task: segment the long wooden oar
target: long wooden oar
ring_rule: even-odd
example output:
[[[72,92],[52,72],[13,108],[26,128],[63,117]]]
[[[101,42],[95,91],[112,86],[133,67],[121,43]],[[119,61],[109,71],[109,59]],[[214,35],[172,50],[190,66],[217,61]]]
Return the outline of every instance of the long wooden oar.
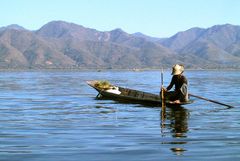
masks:
[[[233,106],[222,103],[214,100],[209,99],[199,96],[193,94],[188,94],[193,97],[194,97],[205,100],[211,102],[221,105],[226,106],[230,108],[233,108]]]
[[[164,132],[162,131],[165,126],[165,122],[164,124],[166,116],[166,106],[164,94],[165,95],[164,93],[165,91],[164,92],[163,79],[163,70],[162,68],[161,75],[161,91],[160,89],[161,93],[160,91],[161,95],[161,104],[162,102],[161,107],[162,107],[161,114],[161,130],[162,134]]]
[[[161,75],[161,99],[162,105],[162,109],[165,108],[165,103],[164,92],[163,79],[163,70],[162,68]]]

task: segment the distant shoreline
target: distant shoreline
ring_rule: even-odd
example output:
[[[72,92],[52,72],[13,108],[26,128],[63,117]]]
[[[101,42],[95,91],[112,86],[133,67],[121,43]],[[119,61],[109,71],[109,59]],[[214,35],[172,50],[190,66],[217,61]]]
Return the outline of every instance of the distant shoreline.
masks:
[[[163,68],[144,68],[130,69],[109,69],[103,68],[105,69],[99,69],[79,68],[61,68],[37,69],[21,68],[23,69],[0,69],[0,72],[26,72],[31,71],[35,72],[54,71],[84,71],[89,72],[87,71],[94,72],[112,71],[131,71],[135,72],[150,71],[161,71],[162,69]],[[240,71],[240,68],[187,68],[184,70],[189,71]],[[171,70],[171,68],[164,68],[163,69],[164,70]]]

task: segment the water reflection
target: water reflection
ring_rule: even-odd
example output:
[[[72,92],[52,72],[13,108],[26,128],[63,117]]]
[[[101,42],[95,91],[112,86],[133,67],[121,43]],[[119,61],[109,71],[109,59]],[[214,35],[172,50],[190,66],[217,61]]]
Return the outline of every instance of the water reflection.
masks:
[[[187,142],[182,139],[187,137],[188,127],[188,122],[189,114],[188,110],[182,107],[175,107],[171,108],[163,109],[161,111],[160,117],[161,115],[161,132],[162,136],[168,136],[170,133],[170,135],[173,139],[173,141],[166,143],[174,145],[175,146],[169,149],[178,155],[182,154],[182,153],[187,150],[183,148],[183,145],[187,143]]]

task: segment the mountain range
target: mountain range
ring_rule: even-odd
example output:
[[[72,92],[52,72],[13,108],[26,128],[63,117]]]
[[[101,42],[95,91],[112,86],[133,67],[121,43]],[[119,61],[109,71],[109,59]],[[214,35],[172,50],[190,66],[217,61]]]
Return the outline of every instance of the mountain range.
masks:
[[[202,28],[192,28],[185,31],[179,32],[168,38],[160,38],[152,37],[139,33],[130,34],[120,29],[116,29],[104,32],[82,26],[77,24],[60,21],[53,21],[46,24],[39,29],[35,31],[28,30],[18,25],[11,25],[0,28],[0,69],[78,69],[123,69],[144,68],[153,69],[168,68],[177,63],[184,64],[186,68],[205,69],[210,69],[229,68],[240,69],[240,26],[228,24],[220,25],[216,25],[206,29]]]

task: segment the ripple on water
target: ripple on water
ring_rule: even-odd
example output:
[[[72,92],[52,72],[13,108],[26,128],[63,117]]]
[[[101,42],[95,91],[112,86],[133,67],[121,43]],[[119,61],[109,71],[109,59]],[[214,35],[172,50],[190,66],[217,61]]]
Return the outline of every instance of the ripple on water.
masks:
[[[75,160],[81,158],[81,160],[150,160],[183,160],[235,160],[240,158],[239,151],[240,140],[239,107],[239,72],[224,72],[216,78],[216,71],[186,71],[189,79],[191,92],[197,95],[232,104],[237,107],[230,109],[207,101],[195,99],[195,103],[176,109],[167,108],[164,113],[158,108],[136,104],[129,104],[108,100],[99,100],[94,98],[98,93],[86,85],[85,80],[104,79],[119,85],[156,93],[159,93],[159,71],[131,72],[127,71],[87,72],[53,72],[6,72],[0,76],[0,100],[1,104],[0,113],[0,148],[0,160]],[[166,74],[164,84],[169,84],[171,76]]]

